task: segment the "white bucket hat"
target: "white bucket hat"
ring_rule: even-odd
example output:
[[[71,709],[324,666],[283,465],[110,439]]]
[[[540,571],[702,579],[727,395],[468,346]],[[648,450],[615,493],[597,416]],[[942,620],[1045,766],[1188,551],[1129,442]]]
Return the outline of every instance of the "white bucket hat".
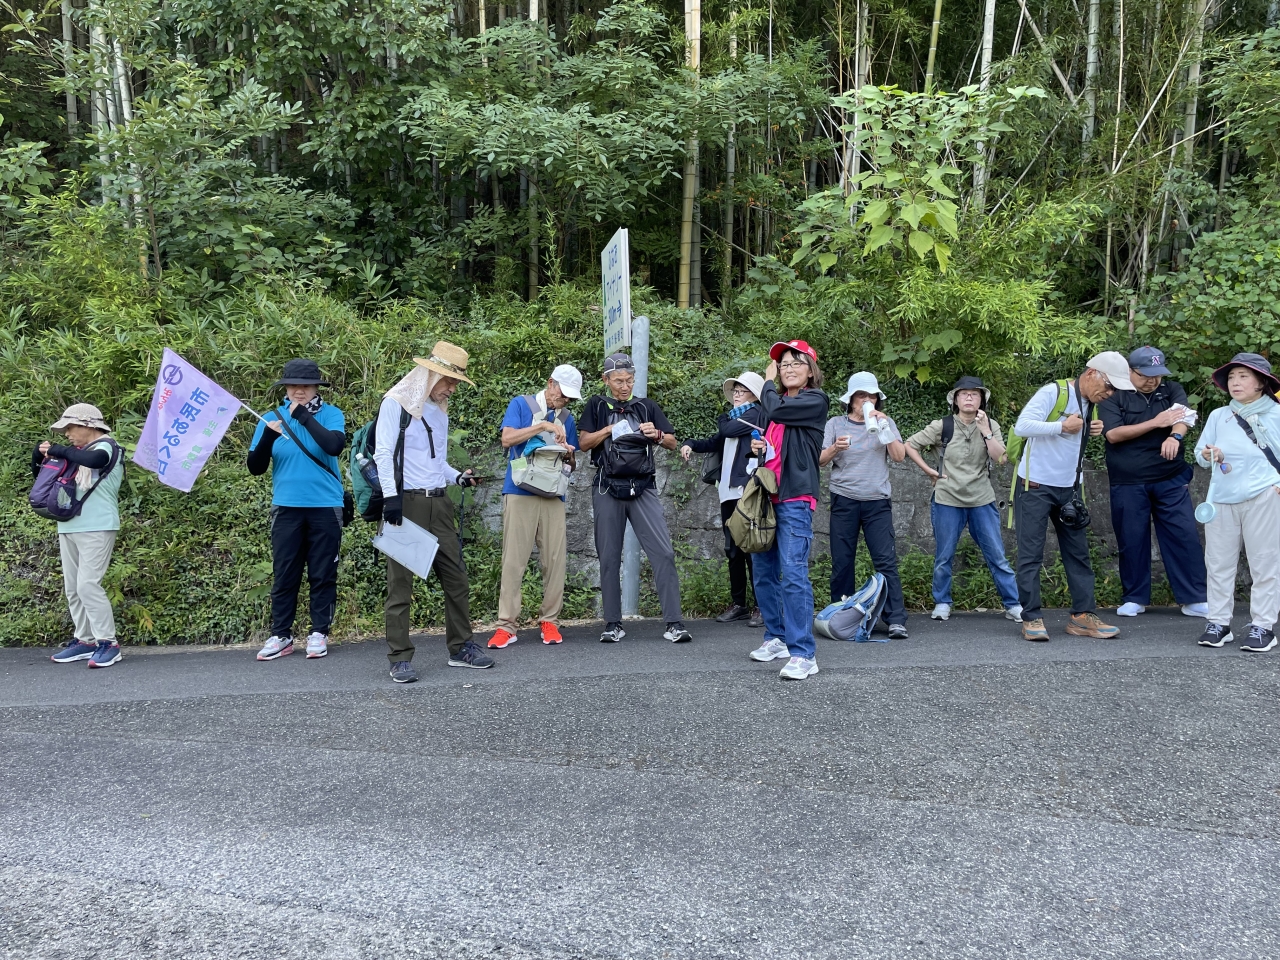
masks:
[[[580,371],[572,365],[562,364],[555,367],[550,378],[558,384],[566,397],[576,400],[581,399],[581,390],[583,382],[583,377]]]
[[[723,383],[723,390],[726,397],[732,404],[732,398],[733,385],[738,384],[750,391],[757,400],[761,397],[764,384],[764,380],[762,376],[754,372],[749,371],[743,373],[736,377],[726,379]]]
[[[64,432],[68,426],[77,425],[99,430],[109,434],[111,430],[104,420],[100,410],[95,406],[85,403],[77,403],[66,408],[61,417],[50,429],[57,432]]]
[[[861,391],[878,396],[880,400],[886,400],[886,395],[880,390],[876,376],[870,372],[862,371],[852,375],[847,382],[847,391],[840,399],[841,403],[848,405],[854,393]]]

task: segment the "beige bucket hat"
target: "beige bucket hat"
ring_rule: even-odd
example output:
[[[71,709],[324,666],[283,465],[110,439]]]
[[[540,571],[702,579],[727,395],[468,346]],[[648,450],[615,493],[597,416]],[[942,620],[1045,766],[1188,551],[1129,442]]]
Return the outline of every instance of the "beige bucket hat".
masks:
[[[755,372],[747,371],[735,377],[727,379],[723,382],[723,391],[727,400],[732,403],[732,391],[735,384],[741,385],[748,390],[759,400],[763,391],[764,381],[763,377]]]
[[[474,382],[466,376],[467,365],[469,357],[467,351],[446,341],[441,340],[436,342],[428,358],[414,358],[415,363],[435,372],[475,386]]]
[[[66,427],[74,425],[87,427],[99,430],[105,433],[110,433],[111,429],[104,420],[101,411],[95,406],[85,403],[77,403],[66,408],[59,420],[52,425],[50,429],[57,432],[65,432]]]

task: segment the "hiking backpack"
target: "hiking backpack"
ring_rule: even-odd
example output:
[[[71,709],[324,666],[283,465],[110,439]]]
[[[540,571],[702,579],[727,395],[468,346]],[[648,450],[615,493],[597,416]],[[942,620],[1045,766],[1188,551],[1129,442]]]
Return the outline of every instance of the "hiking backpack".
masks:
[[[366,521],[377,522],[381,519],[384,499],[374,458],[377,417],[355,430],[349,456],[349,469],[356,512]],[[411,420],[409,413],[402,409],[400,414],[399,435],[393,453],[393,461],[396,468],[398,489],[403,468],[404,434]]]
[[[510,450],[509,460],[512,484],[523,491],[546,498],[566,497],[569,483],[568,468],[565,464],[566,450],[562,448],[547,449],[541,434],[537,434],[521,445],[518,457],[514,445]],[[565,422],[559,419],[560,411],[549,410],[551,417],[548,421],[538,404],[535,395],[527,395],[522,398],[530,410],[534,423],[541,422]]]
[[[86,501],[120,461],[121,449],[115,441],[106,436],[105,441],[111,446],[108,465],[98,472],[98,477],[81,498],[77,496],[76,478],[79,466],[68,459],[56,457],[46,457],[40,465],[28,498],[29,504],[37,515],[43,518],[59,521],[69,521],[80,514]]]
[[[1006,447],[1006,461],[1014,466],[1009,490],[1007,526],[1012,530],[1014,523],[1014,497],[1018,480],[1018,463],[1025,458],[1025,472],[1029,472],[1029,464],[1030,448],[1026,438],[1017,435],[1014,428],[1010,430]],[[1064,413],[1069,401],[1070,393],[1067,379],[1060,379],[1055,381],[1057,388],[1057,395],[1048,419],[1052,421],[1058,420]],[[1090,424],[1086,423],[1084,430],[1086,434],[1084,442],[1086,443]]]
[[[778,494],[778,480],[773,471],[765,467],[759,467],[746,483],[743,494],[736,502],[732,513],[726,522],[730,535],[737,546],[746,553],[760,553],[771,549],[776,539],[777,519],[771,496]]]
[[[652,443],[639,429],[640,424],[645,421],[641,415],[644,411],[642,406],[638,411],[631,401],[615,407],[611,402],[608,424],[613,426],[625,420],[630,428],[630,432],[615,440],[611,435],[605,439],[602,465],[605,472],[610,478],[632,478],[652,475],[656,469]]]
[[[885,642],[888,638],[872,637],[871,631],[880,618],[887,600],[887,581],[881,573],[875,573],[851,596],[827,606],[815,618],[813,626],[815,633],[834,640],[862,642]]]

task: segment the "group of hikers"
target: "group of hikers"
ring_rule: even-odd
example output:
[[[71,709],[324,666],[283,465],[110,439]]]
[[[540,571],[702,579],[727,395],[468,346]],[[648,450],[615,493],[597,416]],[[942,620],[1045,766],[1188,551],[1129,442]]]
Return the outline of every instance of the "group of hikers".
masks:
[[[1250,618],[1240,650],[1269,652],[1280,600],[1280,381],[1260,354],[1238,353],[1211,378],[1231,399],[1204,422],[1194,460],[1213,472],[1208,515],[1196,512],[1189,492],[1193,471],[1182,446],[1197,417],[1155,348],[1099,353],[1078,376],[1046,384],[1025,404],[1007,440],[989,408],[991,392],[978,377],[961,377],[947,395],[948,413],[904,440],[873,373],[854,372],[833,411],[816,350],[802,339],[774,343],[763,375],[749,371],[723,381],[726,404],[713,436],[680,443],[658,402],[633,396],[636,368],[625,352],[606,357],[601,374],[605,392],[583,398],[583,375],[570,364],[557,365],[537,391],[511,398],[499,431],[508,462],[502,492],[502,565],[497,627],[483,648],[472,632],[467,574],[449,488],[476,486],[479,477],[449,465],[449,400],[467,379],[468,352],[442,340],[384,395],[372,426],[373,517],[395,527],[411,520],[439,540],[432,566],[444,597],[448,666],[484,669],[519,636],[523,577],[536,544],[544,591],[537,619],[543,644],[557,645],[566,578],[566,480],[587,453],[595,470],[591,498],[604,624],[601,643],[624,640],[620,576],[625,529],[629,523],[651,565],[668,641],[687,642],[673,542],[656,489],[654,448],[705,455],[704,477],[719,493],[732,603],[717,619],[763,630],[753,661],[787,660],[779,676],[800,681],[818,672],[809,568],[823,467],[830,467],[831,600],[834,604],[856,592],[855,557],[860,535],[887,589],[882,617],[890,638],[907,638],[907,613],[898,569],[889,465],[909,458],[933,483],[931,518],[936,542],[932,619],[946,621],[952,613],[952,570],[958,543],[966,527],[983,555],[1007,616],[1029,642],[1049,640],[1041,608],[1041,574],[1049,525],[1055,530],[1072,604],[1066,633],[1106,640],[1120,631],[1097,616],[1082,483],[1088,437],[1104,436],[1123,597],[1116,614],[1137,617],[1152,601],[1152,524],[1175,600],[1185,615],[1206,620],[1199,644],[1218,648],[1231,641],[1238,558],[1243,545],[1252,579]],[[329,385],[314,360],[295,359],[275,382],[285,399],[259,422],[246,457],[250,474],[271,473],[271,634],[256,657],[267,662],[293,653],[302,570],[309,580],[310,632],[303,641],[307,658],[325,657],[336,607],[340,535],[351,510],[337,458],[348,445],[344,414],[319,393]],[[117,502],[124,461],[98,408],[78,402],[51,426],[67,443],[41,443],[32,456],[33,473],[51,456],[76,464],[80,512],[57,524],[65,589],[75,633],[51,659],[107,667],[121,659],[112,608],[102,583],[120,525]],[[416,681],[409,621],[414,573],[388,556],[385,625],[392,681]],[[747,487],[763,472],[769,474],[775,533],[767,549],[746,553],[730,533],[730,521]],[[1011,503],[1017,545],[1016,572],[1005,555],[992,464],[1016,461]],[[1202,550],[1196,519],[1207,520]],[[583,401],[579,420],[568,409]]]

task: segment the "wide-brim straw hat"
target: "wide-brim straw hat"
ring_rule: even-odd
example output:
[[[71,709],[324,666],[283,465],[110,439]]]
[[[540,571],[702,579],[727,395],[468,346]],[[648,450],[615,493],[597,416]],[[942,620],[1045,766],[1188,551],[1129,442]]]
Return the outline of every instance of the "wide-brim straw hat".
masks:
[[[1262,379],[1265,393],[1273,397],[1280,391],[1280,380],[1273,374],[1270,362],[1262,355],[1251,353],[1238,353],[1231,360],[1214,371],[1212,378],[1215,385],[1225,392],[1228,391],[1228,376],[1232,367],[1244,367],[1254,372]]]
[[[440,374],[447,376],[474,386],[474,382],[466,376],[467,365],[469,357],[468,351],[446,341],[441,340],[436,342],[428,358],[414,358],[415,363]]]
[[[56,432],[65,432],[66,428],[73,425],[96,429],[105,433],[110,433],[111,429],[104,420],[101,411],[95,406],[85,403],[78,403],[72,405],[65,410],[59,420],[52,425],[50,429]]]
[[[750,391],[758,400],[761,396],[764,384],[762,375],[749,371],[725,380],[722,388],[727,400],[732,401],[733,385],[738,384]]]

